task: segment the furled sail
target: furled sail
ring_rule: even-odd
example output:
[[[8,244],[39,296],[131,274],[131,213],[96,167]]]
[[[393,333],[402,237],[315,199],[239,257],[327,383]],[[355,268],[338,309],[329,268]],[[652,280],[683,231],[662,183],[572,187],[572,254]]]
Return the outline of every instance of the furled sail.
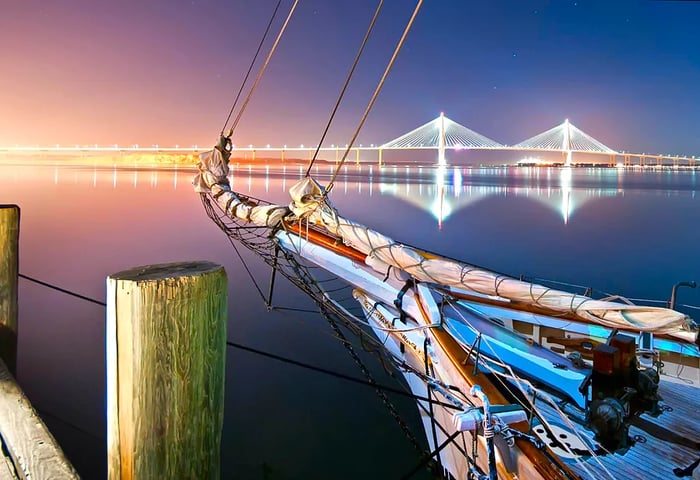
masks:
[[[318,223],[342,239],[343,243],[358,250],[367,255],[367,264],[376,269],[392,267],[403,270],[418,280],[456,288],[484,295],[495,296],[512,301],[538,306],[556,312],[564,312],[573,314],[584,320],[613,328],[670,335],[688,342],[694,342],[697,336],[697,325],[685,314],[666,308],[643,306],[595,299],[512,278],[450,259],[428,255],[414,248],[395,242],[390,238],[359,224],[338,216],[336,211],[325,201],[320,187],[312,178],[304,178],[289,190],[293,200],[290,208],[297,216],[306,218],[313,223]]]
[[[215,149],[201,157],[200,172],[195,181],[195,190],[202,192],[211,191],[213,198],[230,216],[245,220],[259,226],[276,227],[291,213],[293,218],[321,226],[342,240],[343,244],[366,255],[366,263],[376,270],[386,272],[390,267],[402,270],[418,280],[477,294],[496,297],[510,301],[539,307],[557,313],[573,314],[582,320],[612,328],[668,335],[689,343],[697,342],[698,326],[687,315],[667,308],[653,307],[596,299],[519,280],[454,260],[430,254],[400,243],[363,225],[341,217],[330,203],[321,186],[310,177],[303,178],[289,189],[292,200],[288,207],[278,205],[258,206],[232,192],[228,183],[228,166],[220,153]]]
[[[200,154],[199,170],[193,181],[195,191],[199,193],[210,193],[220,207],[231,217],[247,221],[259,226],[264,226],[272,228],[280,224],[283,218],[289,214],[289,210],[285,206],[266,205],[260,206],[252,203],[241,197],[231,190],[228,179],[229,171],[228,162],[226,156],[221,150],[215,148],[210,151]]]

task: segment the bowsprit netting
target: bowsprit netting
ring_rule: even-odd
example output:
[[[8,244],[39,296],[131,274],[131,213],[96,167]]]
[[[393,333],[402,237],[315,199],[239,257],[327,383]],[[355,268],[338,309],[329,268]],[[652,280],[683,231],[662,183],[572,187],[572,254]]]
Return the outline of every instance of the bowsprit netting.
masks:
[[[229,216],[208,193],[201,193],[200,197],[207,215],[227,235],[235,249],[235,242],[238,242],[260,258],[273,269],[273,277],[277,271],[312,299],[336,336],[344,346],[369,383],[377,385],[375,378],[366,366],[345,334],[343,330],[348,331],[360,340],[362,348],[374,354],[387,369],[387,363],[394,363],[394,368],[407,368],[396,364],[395,359],[389,355],[376,338],[362,328],[362,323],[354,312],[361,314],[361,309],[353,300],[351,287],[337,277],[329,274],[324,270],[309,264],[291,252],[278,246],[274,235],[283,225],[273,228],[257,226],[243,220]],[[415,449],[423,455],[426,451],[383,390],[375,388],[376,392]],[[256,198],[237,195],[241,200],[249,205],[264,206],[272,206],[273,204]],[[258,290],[270,309],[273,281],[267,299],[258,286]],[[343,304],[354,305],[348,308]],[[252,275],[246,266],[248,273]]]

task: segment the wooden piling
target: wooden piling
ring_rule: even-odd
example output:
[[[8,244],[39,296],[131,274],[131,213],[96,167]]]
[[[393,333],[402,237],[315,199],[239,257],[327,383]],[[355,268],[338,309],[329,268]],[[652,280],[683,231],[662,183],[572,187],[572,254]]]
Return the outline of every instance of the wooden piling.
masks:
[[[0,205],[0,357],[5,363],[12,374],[16,374],[16,368],[18,317],[18,260],[20,209],[17,205]]]
[[[181,478],[218,479],[220,470],[220,446],[223,421],[227,304],[227,282],[224,268],[211,262],[200,261],[145,266],[113,274],[107,278],[107,353],[108,479],[172,479]]]
[[[0,479],[24,479],[47,480],[54,479],[77,480],[79,476],[65,456],[61,449],[27,398],[6,368],[5,364],[0,359],[0,445]]]

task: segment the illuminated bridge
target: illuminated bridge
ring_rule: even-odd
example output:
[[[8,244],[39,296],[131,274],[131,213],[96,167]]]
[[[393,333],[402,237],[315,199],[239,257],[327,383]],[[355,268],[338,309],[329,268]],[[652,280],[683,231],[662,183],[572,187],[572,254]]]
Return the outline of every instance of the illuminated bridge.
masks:
[[[636,158],[639,165],[654,163],[659,165],[666,161],[677,165],[681,163],[691,166],[695,166],[696,157],[641,154],[616,151],[576,127],[567,119],[561,124],[512,146],[507,146],[467,128],[449,119],[441,113],[439,117],[397,138],[378,147],[381,162],[381,150],[416,149],[434,149],[438,151],[438,165],[446,165],[445,154],[446,150],[490,150],[553,153],[560,153],[564,156],[563,164],[572,166],[574,154],[601,155],[605,157],[601,163],[631,165]],[[617,161],[621,156],[622,162]]]
[[[466,150],[489,151],[511,151],[541,153],[560,153],[562,158],[561,164],[572,165],[576,163],[574,157],[581,154],[586,157],[592,155],[602,157],[597,163],[612,165],[630,165],[653,166],[670,165],[695,167],[700,159],[693,156],[634,153],[616,150],[604,144],[570,123],[568,119],[553,128],[511,146],[505,145],[472,130],[448,118],[441,113],[438,117],[391,141],[377,145],[331,145],[318,148],[324,158],[335,157],[335,161],[354,152],[355,162],[360,163],[360,152],[377,152],[378,162],[382,166],[382,155],[384,151],[436,150],[438,154],[438,165],[447,166],[446,152]],[[145,152],[160,153],[196,153],[207,150],[212,146],[166,147],[155,145],[145,147],[136,145],[128,146],[111,145],[107,146],[89,145],[71,147],[57,146],[47,147],[0,147],[0,153],[53,153],[137,153]],[[238,154],[255,160],[257,155],[269,156],[273,152],[278,153],[283,161],[287,153],[299,158],[300,153],[308,154],[309,160],[317,149],[317,145],[283,146],[249,146],[233,145]]]

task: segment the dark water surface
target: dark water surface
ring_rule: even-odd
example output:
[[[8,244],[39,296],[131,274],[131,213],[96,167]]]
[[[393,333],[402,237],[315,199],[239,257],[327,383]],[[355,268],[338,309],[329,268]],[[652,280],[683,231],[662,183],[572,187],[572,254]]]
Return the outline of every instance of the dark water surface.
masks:
[[[530,168],[456,169],[363,166],[361,170],[352,165],[338,177],[331,198],[342,215],[372,227],[400,241],[502,272],[578,284],[637,298],[668,299],[674,282],[700,279],[700,200],[696,199],[697,175],[694,171]],[[193,172],[103,167],[67,167],[45,162],[41,165],[0,165],[0,203],[15,203],[21,206],[20,273],[104,302],[106,276],[128,268],[155,263],[202,259],[224,264],[230,280],[228,340],[359,377],[360,372],[322,319],[316,314],[287,311],[268,311],[225,236],[210,222],[190,184]],[[222,478],[399,478],[418,464],[418,455],[373,390],[229,347],[227,354],[226,406],[222,450]],[[106,478],[106,461],[104,308],[21,279],[18,380],[84,478]],[[240,165],[233,171],[233,188],[275,202],[288,203],[288,189],[300,175],[300,166],[273,167]],[[281,279],[275,290],[276,305],[309,309],[312,303]],[[408,399],[392,397],[405,420],[423,442],[416,406]],[[264,291],[270,271],[245,251],[244,257]],[[700,305],[700,290],[682,289],[678,295],[680,304]],[[367,362],[382,383],[395,384],[369,356]],[[322,183],[328,180],[329,166],[321,166],[315,174]],[[698,310],[686,310],[697,318]]]

